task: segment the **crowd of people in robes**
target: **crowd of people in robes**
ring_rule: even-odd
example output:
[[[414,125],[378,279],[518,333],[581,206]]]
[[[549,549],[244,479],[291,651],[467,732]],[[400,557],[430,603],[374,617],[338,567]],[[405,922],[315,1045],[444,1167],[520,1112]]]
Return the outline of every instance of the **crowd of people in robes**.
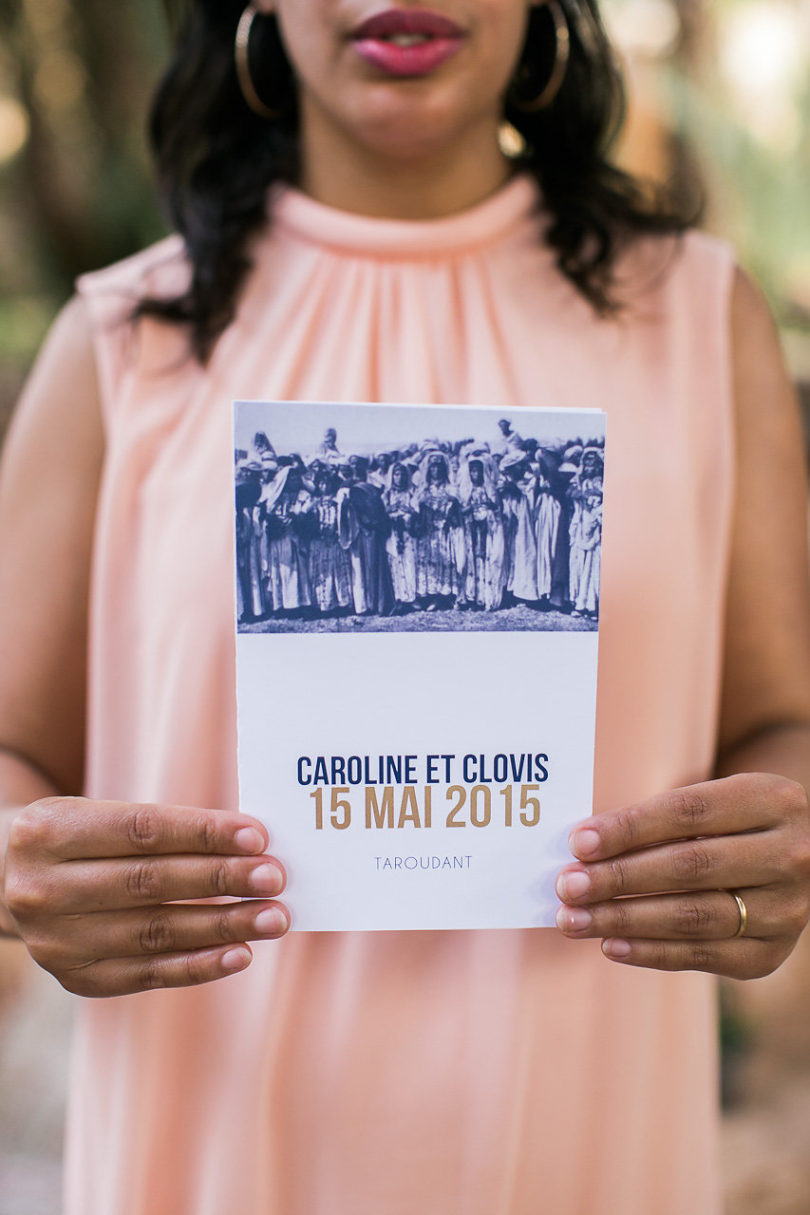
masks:
[[[283,617],[306,620],[334,616],[386,616],[451,610],[495,612],[522,604],[540,611],[554,610],[597,621],[600,589],[604,449],[602,441],[544,444],[517,434],[508,418],[500,420],[498,442],[428,440],[366,455],[341,452],[336,429],[329,428],[314,454],[278,453],[265,432],[256,432],[249,450],[235,451],[237,585],[238,615],[241,625]]]

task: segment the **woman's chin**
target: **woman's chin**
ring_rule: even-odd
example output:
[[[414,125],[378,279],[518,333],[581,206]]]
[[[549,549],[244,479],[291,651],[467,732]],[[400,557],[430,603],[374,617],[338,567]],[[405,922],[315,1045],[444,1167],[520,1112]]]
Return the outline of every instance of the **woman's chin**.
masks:
[[[415,162],[457,157],[462,134],[457,121],[434,112],[426,113],[416,113],[411,110],[380,115],[379,119],[370,121],[367,116],[361,127],[353,132],[364,148],[383,160],[412,166]]]
[[[412,132],[403,132],[381,140],[369,140],[365,145],[367,150],[382,160],[386,161],[392,166],[400,165],[411,168],[420,162],[435,162],[450,154],[452,142],[444,140],[434,132],[426,132],[422,135]]]

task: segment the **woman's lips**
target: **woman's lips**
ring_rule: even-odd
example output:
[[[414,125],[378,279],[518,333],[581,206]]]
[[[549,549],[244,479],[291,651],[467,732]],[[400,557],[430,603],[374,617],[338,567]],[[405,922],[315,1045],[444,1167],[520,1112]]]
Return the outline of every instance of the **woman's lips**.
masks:
[[[423,76],[437,69],[460,49],[465,33],[463,29],[442,15],[419,9],[393,9],[378,14],[362,23],[352,34],[353,46],[361,57],[385,74],[401,77]]]

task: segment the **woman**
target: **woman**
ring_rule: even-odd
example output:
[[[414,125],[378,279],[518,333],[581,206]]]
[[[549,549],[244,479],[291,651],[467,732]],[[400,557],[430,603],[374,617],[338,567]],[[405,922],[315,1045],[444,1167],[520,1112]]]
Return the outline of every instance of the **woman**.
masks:
[[[399,614],[412,610],[416,599],[416,545],[413,532],[417,514],[409,467],[401,461],[395,461],[388,471],[388,486],[383,493],[383,501],[390,523],[390,532],[386,541],[386,546],[395,603],[393,610]]]
[[[349,608],[352,604],[352,574],[349,554],[339,541],[338,514],[338,473],[333,467],[324,465],[315,475],[314,494],[305,511],[312,526],[309,542],[309,579],[314,603],[322,614]]]
[[[771,972],[790,952],[808,916],[810,653],[802,447],[793,398],[765,307],[721,246],[647,210],[637,189],[604,159],[620,93],[593,0],[529,8],[525,0],[444,0],[385,12],[372,0],[278,0],[242,14],[241,0],[198,0],[157,106],[154,131],[165,188],[182,236],[85,281],[45,347],[6,449],[0,496],[0,723],[3,830],[2,925],[74,993],[124,998],[81,1002],[68,1135],[68,1215],[294,1215],[402,1212],[466,1215],[552,1210],[565,1215],[708,1215],[718,1209],[712,972],[747,978]],[[258,822],[237,813],[232,625],[232,487],[226,470],[231,397],[489,403],[514,420],[523,404],[606,408],[612,457],[603,577],[595,816],[571,835],[575,859],[559,877],[561,932],[294,935],[284,940],[283,873]],[[497,129],[507,115],[527,146],[517,167],[501,154]],[[452,670],[413,671],[452,709]],[[187,902],[211,895],[259,898],[211,906]],[[133,341],[132,298],[142,300]]]
[[[603,498],[600,489],[591,489],[584,495],[581,505],[576,541],[578,553],[578,580],[576,597],[573,603],[572,616],[587,616],[593,619],[598,619],[601,571],[601,547]]]
[[[525,452],[512,451],[500,460],[500,494],[504,518],[505,548],[505,563],[504,584],[510,603],[517,599],[527,602],[534,602],[538,599],[537,578],[537,544],[536,527],[533,509],[534,503],[529,493],[531,486],[527,484],[528,456]]]
[[[594,535],[593,517],[586,507],[586,499],[593,494],[601,496],[603,485],[603,460],[600,452],[594,448],[586,448],[582,454],[578,472],[572,481],[569,491],[572,511],[569,527],[569,599],[576,614],[581,615],[584,609],[582,605],[589,596],[589,575],[585,570],[586,563],[592,564],[587,556],[593,548],[591,541]],[[601,512],[598,523],[599,544],[601,542]]]
[[[381,491],[368,480],[369,461],[364,457],[352,455],[342,469],[344,485],[338,495],[338,523],[340,542],[348,552],[350,561],[354,610],[357,615],[386,615],[392,606],[393,596],[385,546],[389,523],[383,504]]]
[[[548,468],[545,463],[546,457],[540,454],[533,468],[531,495],[534,506],[537,565],[536,578],[538,599],[545,605],[550,604],[554,581],[555,558],[557,553],[561,513],[561,505],[553,492]]]
[[[261,619],[265,613],[265,602],[262,573],[262,543],[263,527],[258,518],[259,512],[257,508],[262,489],[262,464],[257,461],[245,461],[236,464],[235,473],[237,604],[237,620],[247,623]]]
[[[505,552],[504,529],[500,500],[497,490],[497,471],[490,456],[473,452],[467,455],[462,464],[460,480],[460,497],[465,539],[465,565],[462,596],[464,603],[491,611],[501,607],[504,588],[504,562]]]
[[[463,538],[459,500],[450,487],[450,464],[445,452],[429,450],[423,459],[420,474],[421,489],[418,496],[417,543],[417,593],[427,611],[450,607],[459,589],[461,573],[464,567]]]
[[[308,509],[311,499],[303,485],[299,467],[289,464],[279,470],[263,490],[258,507],[264,530],[265,548],[263,567],[265,599],[269,613],[275,614],[292,612],[297,614],[312,603],[305,535],[302,530],[302,520]]]

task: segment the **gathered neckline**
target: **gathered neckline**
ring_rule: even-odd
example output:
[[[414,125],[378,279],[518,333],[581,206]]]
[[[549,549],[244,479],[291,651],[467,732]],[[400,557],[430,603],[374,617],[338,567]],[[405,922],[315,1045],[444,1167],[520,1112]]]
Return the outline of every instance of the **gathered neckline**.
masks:
[[[437,219],[407,220],[372,217],[331,207],[315,200],[296,188],[285,185],[276,186],[271,197],[271,222],[274,229],[283,229],[310,243],[334,250],[370,256],[416,258],[460,255],[495,243],[532,219],[539,221],[539,190],[535,182],[524,173],[512,179],[487,199],[458,213]]]

